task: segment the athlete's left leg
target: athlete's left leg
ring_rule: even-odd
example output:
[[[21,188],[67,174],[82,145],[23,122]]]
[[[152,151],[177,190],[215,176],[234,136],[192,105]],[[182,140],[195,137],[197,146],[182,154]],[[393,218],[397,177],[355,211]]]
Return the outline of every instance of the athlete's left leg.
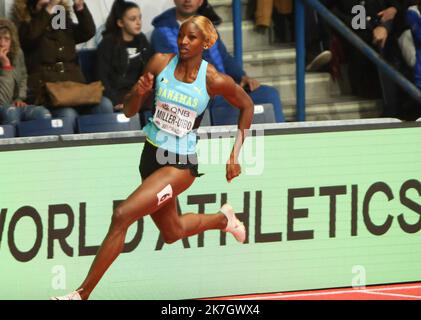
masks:
[[[172,243],[180,239],[201,233],[207,230],[222,230],[227,227],[228,219],[223,213],[207,214],[187,213],[179,216],[177,212],[177,202],[175,197],[167,206],[161,208],[152,215],[151,216],[154,222],[161,232],[165,242],[168,243]]]

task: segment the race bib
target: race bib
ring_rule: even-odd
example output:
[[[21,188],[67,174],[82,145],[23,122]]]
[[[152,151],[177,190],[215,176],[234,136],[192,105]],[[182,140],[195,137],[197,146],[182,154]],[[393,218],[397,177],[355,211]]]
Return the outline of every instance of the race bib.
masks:
[[[153,121],[158,128],[164,131],[179,137],[183,137],[192,130],[195,122],[197,113],[195,111],[188,109],[184,107],[164,102],[157,100],[155,113],[154,114]]]

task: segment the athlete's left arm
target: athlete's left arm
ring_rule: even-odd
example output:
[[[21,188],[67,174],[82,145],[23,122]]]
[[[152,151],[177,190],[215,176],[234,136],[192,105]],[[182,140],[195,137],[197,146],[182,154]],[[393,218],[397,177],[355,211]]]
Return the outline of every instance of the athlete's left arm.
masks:
[[[152,92],[155,77],[157,76],[168,63],[170,59],[173,55],[166,54],[156,53],[148,62],[144,70],[143,75],[139,78],[138,82],[134,85],[128,94],[124,97],[123,102],[123,112],[127,117],[131,117],[138,113],[145,103],[149,97]]]
[[[250,127],[253,119],[254,110],[254,106],[253,102],[247,93],[230,77],[224,74],[217,72],[213,66],[209,66],[207,74],[207,85],[208,93],[212,96],[220,95],[233,106],[240,110],[240,114],[238,122],[238,131],[236,139],[227,164],[227,170],[226,177],[228,182],[239,175],[241,172],[241,168],[238,161],[238,157],[242,146],[247,135],[247,131]]]

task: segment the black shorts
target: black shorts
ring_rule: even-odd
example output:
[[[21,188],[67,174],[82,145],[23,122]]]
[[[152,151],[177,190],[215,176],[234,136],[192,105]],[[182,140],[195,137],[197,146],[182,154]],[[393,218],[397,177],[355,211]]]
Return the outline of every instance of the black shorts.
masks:
[[[196,154],[185,156],[187,155],[181,155],[170,152],[161,148],[156,147],[146,140],[144,146],[141,156],[139,167],[139,170],[142,180],[144,180],[150,175],[157,170],[165,166],[171,166],[175,167],[179,169],[189,169],[193,177],[199,177],[203,175],[198,172],[198,163]],[[162,160],[158,161],[159,156],[161,156]]]

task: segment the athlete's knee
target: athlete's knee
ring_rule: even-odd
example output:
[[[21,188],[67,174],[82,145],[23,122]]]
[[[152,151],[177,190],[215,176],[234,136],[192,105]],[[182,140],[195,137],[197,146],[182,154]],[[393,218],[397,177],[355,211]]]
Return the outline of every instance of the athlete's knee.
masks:
[[[170,232],[168,232],[168,231],[162,234],[163,236],[164,242],[167,244],[171,244],[183,238],[184,232],[181,228],[179,229],[173,230]]]
[[[112,218],[112,225],[115,227],[123,228],[128,227],[129,221],[128,222],[128,217],[125,211],[122,206],[119,206],[115,209],[114,210]]]

